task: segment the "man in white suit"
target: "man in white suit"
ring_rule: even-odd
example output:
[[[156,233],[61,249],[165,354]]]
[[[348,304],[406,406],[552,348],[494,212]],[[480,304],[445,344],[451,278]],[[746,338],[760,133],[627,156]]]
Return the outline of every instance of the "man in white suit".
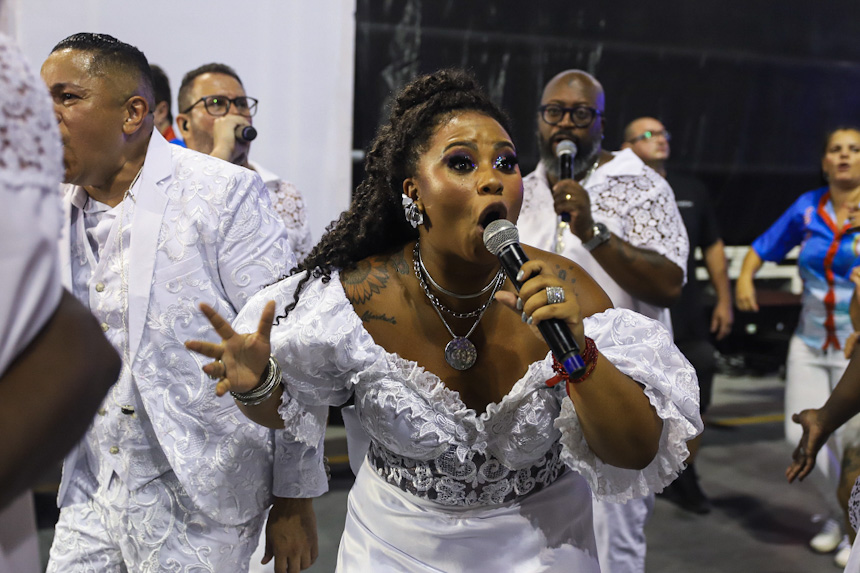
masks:
[[[305,569],[316,557],[316,527],[310,498],[326,489],[325,469],[291,457],[291,444],[246,420],[232,401],[218,399],[197,358],[183,347],[184,340],[211,335],[211,327],[196,306],[205,301],[231,319],[254,292],[284,275],[295,262],[283,226],[273,211],[260,178],[248,170],[168,143],[153,128],[153,91],[148,62],[142,52],[107,35],[77,34],[59,42],[42,66],[42,77],[50,90],[64,148],[67,215],[61,247],[66,285],[91,310],[124,360],[122,371],[85,436],[65,462],[58,500],[61,508],[48,570],[52,572],[189,570],[219,572],[246,571],[274,490],[276,496],[268,527],[279,572]],[[299,473],[316,476],[313,486],[299,490],[293,477]]]

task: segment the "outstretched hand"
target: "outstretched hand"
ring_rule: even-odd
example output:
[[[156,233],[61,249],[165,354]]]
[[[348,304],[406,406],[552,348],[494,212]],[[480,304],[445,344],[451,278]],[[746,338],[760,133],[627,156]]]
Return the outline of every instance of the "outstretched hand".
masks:
[[[269,301],[263,310],[256,333],[242,334],[235,332],[229,323],[210,306],[204,303],[200,303],[200,309],[206,316],[222,340],[220,344],[196,340],[186,341],[185,346],[190,350],[216,360],[203,367],[203,371],[212,378],[218,380],[215,393],[220,397],[229,391],[238,392],[247,392],[258,386],[267,365],[271,350],[270,337],[275,311],[275,301]]]
[[[817,454],[828,438],[831,433],[825,429],[821,411],[817,409],[808,409],[792,415],[792,420],[803,427],[803,436],[792,454],[793,461],[786,471],[786,476],[790,484],[796,479],[803,480],[812,470],[815,466]]]
[[[553,273],[546,262],[539,260],[530,260],[521,267],[521,277],[525,280],[517,296],[511,292],[501,291],[495,294],[496,300],[521,315],[530,326],[535,335],[543,341],[543,337],[537,327],[541,321],[555,318],[560,319],[568,324],[575,339],[580,348],[584,348],[584,329],[581,310],[576,294],[570,286]],[[549,304],[546,287],[561,287],[564,291],[564,302]]]

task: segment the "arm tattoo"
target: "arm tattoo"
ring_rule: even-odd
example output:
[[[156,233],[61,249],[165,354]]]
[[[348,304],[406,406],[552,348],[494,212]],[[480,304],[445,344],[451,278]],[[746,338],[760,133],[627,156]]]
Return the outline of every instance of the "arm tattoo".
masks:
[[[359,261],[355,269],[343,276],[343,284],[348,300],[354,305],[367,303],[373,295],[378,293],[387,286],[390,276],[384,261],[377,258]]]
[[[385,314],[372,314],[369,310],[365,310],[361,317],[360,317],[363,322],[369,322],[372,320],[378,320],[387,322],[395,325],[398,323],[394,317],[389,317]]]

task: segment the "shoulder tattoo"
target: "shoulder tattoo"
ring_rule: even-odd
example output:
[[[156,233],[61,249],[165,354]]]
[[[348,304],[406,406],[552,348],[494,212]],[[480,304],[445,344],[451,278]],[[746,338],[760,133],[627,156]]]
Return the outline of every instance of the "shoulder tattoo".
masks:
[[[348,299],[353,304],[364,304],[369,301],[372,296],[379,293],[387,286],[390,276],[385,261],[376,258],[360,261],[353,270],[343,275],[343,286]]]
[[[411,262],[405,258],[404,253],[400,251],[391,256],[388,262],[395,272],[401,275],[407,275],[411,273]]]
[[[369,322],[373,320],[383,321],[392,324],[396,325],[397,323],[396,318],[387,316],[385,313],[379,314],[375,314],[366,309],[360,317],[363,322]]]

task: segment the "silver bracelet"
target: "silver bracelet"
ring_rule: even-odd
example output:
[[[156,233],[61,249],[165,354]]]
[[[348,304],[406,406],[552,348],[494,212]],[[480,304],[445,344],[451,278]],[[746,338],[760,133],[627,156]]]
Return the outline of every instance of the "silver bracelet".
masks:
[[[268,400],[282,381],[282,373],[278,363],[274,357],[270,356],[266,370],[263,375],[263,380],[258,386],[247,392],[240,393],[231,391],[231,395],[242,404],[246,406],[256,406]]]

